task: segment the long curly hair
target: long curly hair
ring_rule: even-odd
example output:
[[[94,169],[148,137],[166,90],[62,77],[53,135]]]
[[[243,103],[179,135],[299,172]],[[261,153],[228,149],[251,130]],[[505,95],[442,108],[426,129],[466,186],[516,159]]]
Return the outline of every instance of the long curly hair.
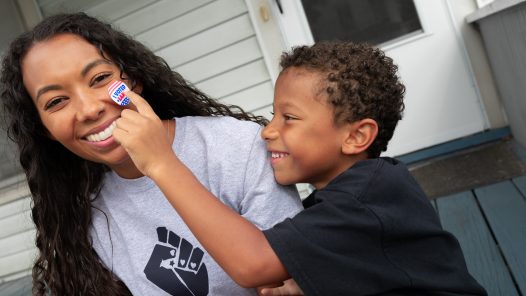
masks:
[[[310,46],[295,47],[291,52],[282,54],[280,65],[283,71],[290,67],[303,67],[308,70],[316,71],[324,75],[321,92],[328,94],[328,102],[333,106],[335,125],[344,122],[352,122],[367,118],[375,119],[379,127],[378,135],[367,151],[369,157],[378,157],[382,151],[386,151],[388,142],[392,138],[396,125],[401,118],[405,106],[403,102],[406,87],[400,82],[397,72],[398,68],[390,57],[386,56],[384,52],[367,44],[339,41],[323,41]]]
[[[48,40],[58,34],[71,33],[78,35],[99,49],[102,56],[111,59],[131,81],[143,84],[142,95],[161,119],[185,116],[230,116],[263,124],[267,122],[263,117],[257,117],[245,112],[239,107],[220,104],[189,84],[177,73],[171,70],[168,64],[146,47],[125,34],[114,29],[108,24],[82,13],[55,15],[44,20],[28,32],[21,35],[12,42],[3,59],[0,83],[2,100],[8,135],[18,146],[20,162],[25,173],[32,196],[32,218],[37,229],[36,242],[39,252],[33,268],[33,294],[46,295],[50,292],[54,295],[130,295],[129,290],[113,273],[105,268],[92,248],[89,232],[91,221],[92,202],[101,190],[104,173],[110,169],[104,165],[88,161],[79,157],[48,137],[37,110],[23,83],[21,64],[25,56],[35,43]]]

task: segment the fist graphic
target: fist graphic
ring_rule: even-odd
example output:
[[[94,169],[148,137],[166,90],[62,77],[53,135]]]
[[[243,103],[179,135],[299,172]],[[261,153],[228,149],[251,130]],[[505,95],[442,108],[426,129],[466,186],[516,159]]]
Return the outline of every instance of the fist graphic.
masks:
[[[204,253],[199,247],[194,248],[190,242],[163,227],[157,227],[157,233],[159,242],[155,245],[150,258],[144,270],[146,277],[157,286],[171,295],[192,296],[203,296],[207,295],[209,290],[207,269],[204,263],[202,262]]]

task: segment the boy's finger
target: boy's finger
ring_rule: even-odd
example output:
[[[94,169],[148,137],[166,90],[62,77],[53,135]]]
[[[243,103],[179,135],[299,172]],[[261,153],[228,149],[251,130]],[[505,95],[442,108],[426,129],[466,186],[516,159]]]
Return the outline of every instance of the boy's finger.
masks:
[[[116,122],[116,126],[120,129],[127,131],[132,131],[137,130],[137,126],[139,125],[140,127],[143,117],[137,113],[133,111],[128,110],[127,115],[122,116],[126,112],[122,112],[120,117]]]
[[[156,116],[155,112],[153,110],[146,100],[143,98],[138,94],[128,89],[125,93],[127,97],[131,100],[131,104],[133,104],[136,108],[139,113],[146,116]]]
[[[127,132],[124,130],[115,128],[112,134],[112,135],[116,141],[118,143],[122,145],[123,143],[121,142],[127,138]]]

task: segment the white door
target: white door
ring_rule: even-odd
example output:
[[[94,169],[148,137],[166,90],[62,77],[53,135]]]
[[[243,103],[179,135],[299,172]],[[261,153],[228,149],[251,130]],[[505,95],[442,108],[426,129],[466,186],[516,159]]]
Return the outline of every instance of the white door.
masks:
[[[482,131],[488,126],[484,111],[478,95],[478,90],[472,75],[464,46],[452,15],[449,0],[414,0],[414,6],[421,26],[419,30],[395,39],[391,39],[378,45],[398,64],[400,76],[407,89],[405,100],[406,108],[403,119],[400,123],[385,155],[396,156],[411,152]],[[314,1],[298,0],[269,0],[269,5],[280,26],[286,48],[303,44],[312,44],[314,40],[310,27],[316,25],[310,23],[305,12]],[[340,17],[346,13],[355,15],[350,17],[368,18],[366,12],[352,9],[356,2],[341,0],[349,11],[332,9],[328,2],[338,2],[334,1],[323,2],[323,6],[313,8],[319,19],[332,20],[331,15]],[[390,0],[383,0],[384,5],[398,5]],[[350,23],[345,19],[339,19],[340,23]],[[384,11],[390,13],[389,6]],[[375,1],[378,5],[383,1]]]

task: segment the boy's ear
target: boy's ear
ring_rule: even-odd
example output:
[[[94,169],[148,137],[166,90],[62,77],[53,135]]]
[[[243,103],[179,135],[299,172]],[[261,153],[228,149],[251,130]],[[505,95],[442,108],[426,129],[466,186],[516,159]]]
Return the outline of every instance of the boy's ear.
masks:
[[[342,144],[342,153],[348,155],[354,155],[366,151],[376,138],[378,133],[378,125],[376,121],[369,118],[367,118],[348,124],[348,129],[347,136]]]

